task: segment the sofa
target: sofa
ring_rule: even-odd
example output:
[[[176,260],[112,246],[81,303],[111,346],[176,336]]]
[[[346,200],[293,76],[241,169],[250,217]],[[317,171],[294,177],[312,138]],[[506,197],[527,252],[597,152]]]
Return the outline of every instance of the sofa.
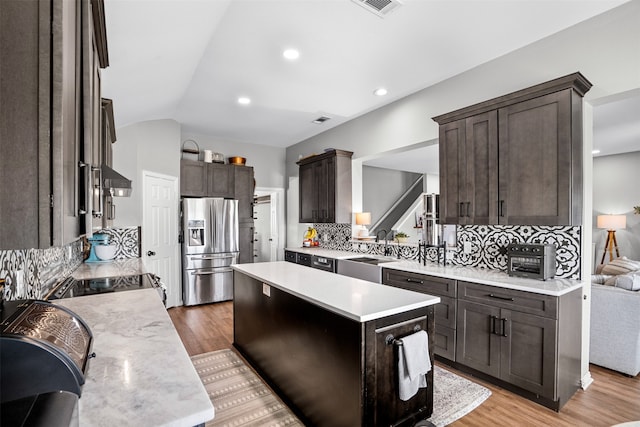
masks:
[[[623,257],[603,266],[599,266],[595,273],[601,273],[592,276],[591,295],[590,350],[590,363],[614,370],[630,376],[636,376],[640,371],[640,262],[627,259]]]

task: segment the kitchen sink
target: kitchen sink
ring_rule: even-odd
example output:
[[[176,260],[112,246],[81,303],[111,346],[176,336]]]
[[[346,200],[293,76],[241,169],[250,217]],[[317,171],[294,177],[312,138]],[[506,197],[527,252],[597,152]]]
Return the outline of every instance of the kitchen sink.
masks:
[[[338,260],[337,273],[343,275],[369,281],[377,283],[382,283],[382,268],[381,264],[394,261],[395,259],[371,257],[355,257],[357,258],[342,259]]]

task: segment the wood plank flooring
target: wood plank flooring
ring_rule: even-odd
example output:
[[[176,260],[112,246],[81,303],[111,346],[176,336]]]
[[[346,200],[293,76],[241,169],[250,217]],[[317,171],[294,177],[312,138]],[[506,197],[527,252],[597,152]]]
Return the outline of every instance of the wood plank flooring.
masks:
[[[470,414],[450,425],[454,427],[477,426],[587,426],[602,427],[630,421],[640,421],[640,375],[630,378],[619,373],[590,364],[590,369],[594,382],[585,392],[581,390],[557,413],[500,388],[456,371],[455,372],[487,387],[492,391],[492,396]],[[177,307],[167,310],[190,356],[231,347],[233,339],[233,320],[232,301],[191,307]]]

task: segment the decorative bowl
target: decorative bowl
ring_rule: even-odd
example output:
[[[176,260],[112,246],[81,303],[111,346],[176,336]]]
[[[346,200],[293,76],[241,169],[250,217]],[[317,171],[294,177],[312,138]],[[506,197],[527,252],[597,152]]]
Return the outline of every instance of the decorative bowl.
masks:
[[[115,256],[117,247],[114,245],[95,245],[95,253],[98,258],[103,261],[112,260]]]
[[[233,157],[229,157],[229,164],[241,165],[245,165],[246,163],[246,158],[242,157],[234,156]]]

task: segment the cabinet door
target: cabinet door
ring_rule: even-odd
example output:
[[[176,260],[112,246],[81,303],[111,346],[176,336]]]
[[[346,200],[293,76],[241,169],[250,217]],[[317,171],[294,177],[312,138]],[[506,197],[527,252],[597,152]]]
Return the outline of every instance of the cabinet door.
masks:
[[[497,111],[492,111],[465,119],[465,179],[463,187],[459,189],[462,194],[466,194],[463,211],[466,219],[466,224],[497,224],[497,200],[498,181],[497,160],[498,132]]]
[[[572,182],[571,89],[561,91],[520,103],[499,110],[499,223],[504,224],[543,225],[571,225]]]
[[[466,224],[466,190],[465,145],[465,120],[460,120],[442,125],[439,129],[440,181],[440,218],[442,224]]]
[[[253,263],[254,259],[254,244],[255,238],[254,231],[254,227],[252,223],[241,223],[239,226],[239,251],[238,263]]]
[[[309,164],[300,165],[299,172],[299,222],[304,223],[308,223],[315,222],[318,208],[318,196],[314,169],[315,167],[315,163],[307,163]]]
[[[321,169],[321,173],[319,181],[319,205],[321,222],[328,223],[335,223],[336,207],[336,157],[330,157],[322,161]]]
[[[457,362],[498,378],[500,374],[501,349],[500,344],[501,336],[496,333],[499,326],[500,309],[491,306],[458,300],[457,313],[458,317],[457,324],[456,363]]]
[[[203,197],[206,195],[207,177],[206,164],[202,162],[190,160],[185,160],[181,160],[180,173],[180,192],[181,196],[194,197]]]
[[[234,198],[238,200],[238,218],[240,223],[247,222],[253,223],[254,219],[253,212],[254,184],[254,171],[252,167],[240,166],[233,166],[234,174],[234,184],[235,188],[234,193]]]
[[[212,163],[203,163],[206,165],[207,175],[207,188],[206,197],[219,197],[234,198],[234,165],[227,165]]]
[[[556,327],[557,321],[553,319],[503,309],[500,314],[502,326],[501,361],[500,378],[510,383],[537,394],[555,400],[555,374],[557,347],[556,341],[557,333]]]

